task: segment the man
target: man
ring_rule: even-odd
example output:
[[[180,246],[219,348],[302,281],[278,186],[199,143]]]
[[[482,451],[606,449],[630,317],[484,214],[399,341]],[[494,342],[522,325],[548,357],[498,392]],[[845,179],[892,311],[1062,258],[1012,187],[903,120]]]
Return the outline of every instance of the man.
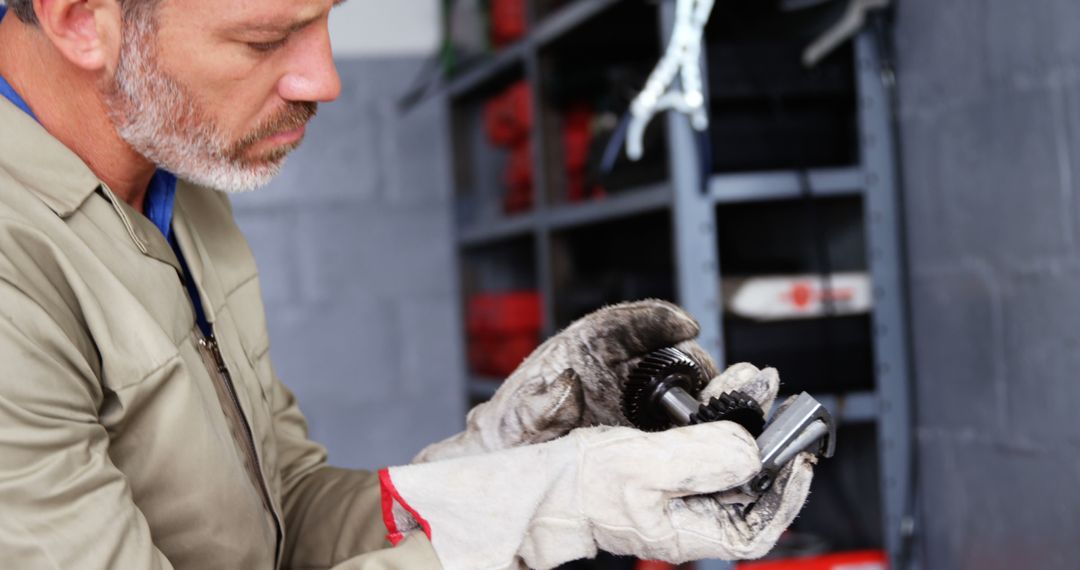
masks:
[[[692,353],[713,376],[716,370],[692,340],[698,332],[695,322],[672,304],[650,301],[607,308],[573,325],[546,343],[513,374],[492,401],[471,411],[466,431],[423,451],[414,464],[373,473],[330,468],[323,449],[310,441],[296,401],[273,373],[255,266],[224,195],[265,185],[300,140],[319,103],[334,100],[339,90],[326,28],[334,0],[7,0],[13,16],[0,13],[0,378],[0,557],[9,568],[305,568],[547,568],[603,550],[654,558],[754,557],[765,553],[798,512],[808,492],[813,460],[801,455],[785,470],[772,491],[753,502],[735,490],[761,467],[755,443],[743,429],[726,421],[650,435],[625,427],[617,405],[619,382],[642,354],[675,344]],[[768,408],[779,384],[775,372],[740,364],[712,381],[704,396],[742,387]]]

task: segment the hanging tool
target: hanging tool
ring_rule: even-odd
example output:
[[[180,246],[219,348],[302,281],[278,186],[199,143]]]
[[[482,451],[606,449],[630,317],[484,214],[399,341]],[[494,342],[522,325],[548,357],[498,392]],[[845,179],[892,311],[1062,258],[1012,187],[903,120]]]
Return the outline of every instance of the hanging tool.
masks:
[[[693,127],[699,131],[705,131],[709,124],[700,65],[704,29],[714,5],[714,0],[677,0],[674,28],[667,49],[648,79],[642,92],[635,98],[630,107],[630,116],[626,140],[627,155],[632,160],[639,160],[643,153],[643,139],[646,128],[656,114],[673,109],[689,116]],[[681,81],[678,87],[673,85],[677,75]]]
[[[648,355],[631,371],[623,390],[622,408],[625,417],[631,424],[645,431],[660,431],[673,427],[716,421],[732,421],[740,425],[756,438],[762,461],[762,470],[743,487],[744,493],[756,497],[768,491],[780,470],[800,452],[808,451],[827,458],[835,453],[836,427],[831,415],[822,404],[806,393],[801,394],[788,404],[766,425],[764,412],[754,399],[740,391],[730,391],[702,405],[697,398],[707,381],[699,366],[688,356],[676,348],[663,348]]]
[[[802,58],[803,64],[807,67],[813,67],[843,43],[852,38],[862,29],[865,24],[867,14],[872,10],[878,10],[886,8],[890,5],[891,0],[849,0],[848,6],[843,16],[828,30],[804,50]],[[817,2],[789,0],[781,5],[784,10],[797,10],[817,6]]]

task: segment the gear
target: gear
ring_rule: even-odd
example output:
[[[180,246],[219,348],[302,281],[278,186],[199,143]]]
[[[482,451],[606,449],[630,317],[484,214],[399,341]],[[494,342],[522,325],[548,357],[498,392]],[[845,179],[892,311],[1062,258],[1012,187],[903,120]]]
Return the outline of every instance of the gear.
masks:
[[[711,399],[708,404],[702,404],[696,413],[691,415],[690,425],[718,421],[732,421],[743,427],[755,438],[761,435],[765,424],[764,413],[757,401],[744,393],[737,391],[731,391]]]
[[[672,426],[672,421],[662,408],[659,401],[665,393],[677,386],[695,398],[703,388],[706,380],[700,366],[686,354],[676,348],[663,348],[644,357],[631,372],[623,389],[622,410],[625,417],[633,425],[645,431],[661,431]]]

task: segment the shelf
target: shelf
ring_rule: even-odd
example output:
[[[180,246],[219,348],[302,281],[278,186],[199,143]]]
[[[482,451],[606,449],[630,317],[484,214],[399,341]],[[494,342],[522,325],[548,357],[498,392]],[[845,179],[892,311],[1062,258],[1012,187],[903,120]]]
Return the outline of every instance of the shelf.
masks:
[[[657,184],[647,187],[623,191],[604,199],[560,206],[543,213],[533,212],[501,218],[487,222],[474,222],[460,227],[459,244],[468,247],[483,245],[525,235],[539,226],[545,226],[557,230],[610,221],[663,209],[669,207],[671,202],[671,188],[666,184]]]
[[[642,188],[621,191],[604,199],[556,207],[548,213],[547,226],[553,229],[565,229],[583,225],[608,221],[654,211],[669,207],[671,203],[672,192],[669,184],[661,183]]]
[[[464,246],[469,247],[489,244],[495,242],[526,235],[536,227],[537,213],[526,213],[502,218],[487,222],[473,222],[462,227],[459,231],[459,243]]]
[[[803,194],[803,182],[797,170],[714,175],[710,178],[708,189],[710,200],[720,204],[800,198]],[[818,197],[857,195],[862,193],[865,187],[865,176],[860,168],[826,168],[809,170],[806,175],[811,195]]]
[[[482,57],[473,64],[465,66],[452,78],[445,83],[447,92],[453,97],[459,97],[465,95],[500,75],[509,72],[516,67],[524,65],[527,48],[526,40],[520,40],[490,55]]]
[[[532,42],[539,46],[546,44],[563,35],[622,0],[576,0],[550,14],[541,20],[529,36]]]
[[[512,69],[517,66],[523,66],[532,46],[542,46],[556,39],[622,0],[576,0],[552,13],[540,22],[523,38],[486,56],[482,56],[473,63],[464,66],[444,84],[447,92],[453,97],[459,97],[467,94],[495,77]]]

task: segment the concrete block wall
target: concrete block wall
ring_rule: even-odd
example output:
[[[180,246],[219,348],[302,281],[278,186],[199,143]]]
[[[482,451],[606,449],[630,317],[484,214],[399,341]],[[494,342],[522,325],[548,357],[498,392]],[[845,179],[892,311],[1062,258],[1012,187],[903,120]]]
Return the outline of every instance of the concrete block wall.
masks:
[[[371,468],[407,462],[422,446],[458,431],[464,423],[465,395],[450,210],[450,183],[444,116],[436,99],[402,116],[396,102],[420,71],[422,56],[383,56],[340,59],[343,92],[338,102],[322,105],[302,147],[291,156],[282,174],[267,188],[233,198],[235,214],[250,242],[259,265],[271,337],[271,355],[279,375],[295,393],[309,421],[313,438],[328,447],[333,465]]]
[[[901,0],[896,3],[899,117],[906,208],[915,373],[920,506],[919,557],[926,569],[1074,569],[1080,567],[1080,380],[1080,238],[1078,188],[1080,160],[1080,3],[1070,0]]]

